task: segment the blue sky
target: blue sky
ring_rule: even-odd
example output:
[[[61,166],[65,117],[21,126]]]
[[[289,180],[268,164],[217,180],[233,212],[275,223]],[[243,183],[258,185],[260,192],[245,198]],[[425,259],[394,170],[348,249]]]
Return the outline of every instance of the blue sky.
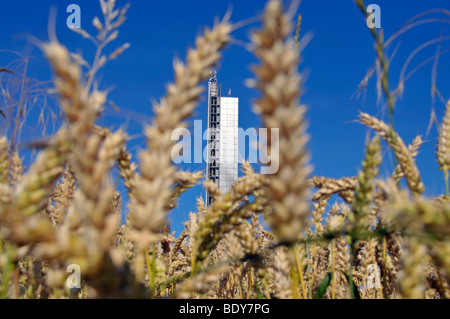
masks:
[[[383,117],[383,104],[377,103],[374,78],[370,81],[365,97],[356,98],[354,94],[375,58],[372,38],[362,15],[352,0],[332,1],[303,0],[298,11],[303,14],[302,35],[309,34],[312,39],[302,54],[304,61],[300,67],[306,79],[302,101],[308,108],[311,160],[314,166],[314,175],[334,177],[354,176],[360,167],[368,130],[356,122],[359,110]],[[127,22],[120,28],[120,37],[111,45],[110,50],[127,41],[132,45],[118,60],[110,62],[99,74],[99,88],[112,90],[109,96],[120,109],[119,114],[109,107],[99,123],[112,128],[125,127],[133,140],[129,143],[136,160],[137,149],[144,147],[143,127],[152,117],[151,101],[160,99],[165,94],[165,85],[173,79],[172,62],[174,57],[184,59],[186,49],[194,44],[195,36],[201,33],[204,26],[212,26],[215,17],[221,17],[232,7],[232,22],[240,22],[261,14],[264,7],[264,1],[247,0],[207,1],[152,1],[132,0]],[[93,33],[92,19],[101,12],[97,1],[40,0],[36,1],[3,1],[0,16],[0,66],[13,66],[20,69],[16,55],[5,50],[15,51],[32,58],[28,70],[29,76],[45,81],[51,79],[50,69],[40,51],[29,39],[48,39],[47,26],[51,6],[58,8],[56,31],[59,40],[73,51],[82,53],[87,60],[92,60],[94,52],[92,44],[66,28],[67,6],[72,3],[80,4],[82,27]],[[257,27],[259,22],[237,29],[233,34],[235,41],[229,46],[218,68],[218,77],[224,93],[231,89],[232,95],[240,98],[239,126],[243,128],[260,127],[260,120],[251,110],[251,103],[258,93],[246,87],[244,81],[252,77],[249,66],[256,61],[246,47],[251,29]],[[403,99],[397,103],[395,113],[396,128],[407,144],[418,134],[425,135],[431,111],[431,72],[433,65],[432,60],[413,75],[406,84]],[[432,14],[423,18],[440,21],[419,26],[405,33],[391,66],[391,89],[397,86],[400,72],[408,56],[423,43],[441,36],[449,36],[449,15]],[[366,2],[381,5],[381,22],[386,38],[396,32],[407,20],[424,11],[437,8],[450,9],[448,0],[410,1],[371,0]],[[434,125],[422,148],[417,161],[426,187],[426,194],[432,196],[442,193],[444,188],[443,178],[435,159],[437,129]],[[181,197],[179,207],[172,214],[173,228],[178,234],[190,210],[195,210],[195,198],[205,194],[199,185]],[[450,61],[445,53],[438,62],[437,87],[446,101],[450,96]],[[408,72],[436,53],[437,43],[421,51],[411,62]],[[23,130],[22,141],[33,140],[38,132],[34,112]],[[385,152],[385,163],[381,173],[387,175],[393,169],[390,154]],[[206,99],[199,106],[195,119],[206,119]],[[439,120],[443,117],[444,105],[436,98],[436,113]],[[182,166],[190,170],[203,170],[205,163]],[[448,41],[442,41],[442,51],[449,47]],[[118,5],[122,6],[127,2],[118,0]]]

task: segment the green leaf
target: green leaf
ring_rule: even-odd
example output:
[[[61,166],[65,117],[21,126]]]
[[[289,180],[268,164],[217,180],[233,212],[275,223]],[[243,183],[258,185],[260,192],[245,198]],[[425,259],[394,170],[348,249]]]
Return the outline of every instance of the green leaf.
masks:
[[[327,273],[327,274],[323,279],[319,286],[317,291],[314,297],[314,299],[322,299],[323,295],[325,294],[326,290],[329,285],[331,281],[332,275],[331,273]]]
[[[361,299],[360,296],[359,291],[357,287],[354,283],[351,277],[349,275],[348,278],[349,286],[351,297],[351,299]]]
[[[5,245],[6,257],[6,265],[4,265],[3,272],[1,275],[0,290],[0,299],[8,299],[8,295],[9,285],[13,277],[15,266],[13,258],[13,248],[8,245],[6,247]]]

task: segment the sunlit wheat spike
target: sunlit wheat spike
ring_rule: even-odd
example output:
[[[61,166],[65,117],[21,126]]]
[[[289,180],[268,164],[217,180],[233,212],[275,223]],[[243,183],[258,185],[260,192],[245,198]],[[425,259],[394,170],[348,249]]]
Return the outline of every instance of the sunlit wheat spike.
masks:
[[[261,64],[253,67],[253,71],[256,77],[255,86],[263,95],[254,102],[256,112],[261,114],[266,127],[270,129],[279,129],[279,141],[269,139],[268,152],[274,153],[272,146],[279,146],[279,152],[271,162],[278,166],[278,171],[269,177],[268,186],[269,205],[273,208],[268,218],[269,223],[280,242],[295,242],[306,221],[306,217],[309,212],[307,179],[311,169],[308,164],[309,156],[305,146],[309,138],[305,133],[306,125],[304,117],[305,109],[298,106],[301,80],[297,70],[298,58],[294,41],[289,37],[293,27],[290,15],[285,13],[281,1],[274,0],[267,3],[265,10],[262,28],[253,33],[251,38],[254,46],[254,52]]]
[[[9,173],[8,144],[7,139],[5,136],[1,137],[0,138],[0,183],[8,184],[9,182]]]

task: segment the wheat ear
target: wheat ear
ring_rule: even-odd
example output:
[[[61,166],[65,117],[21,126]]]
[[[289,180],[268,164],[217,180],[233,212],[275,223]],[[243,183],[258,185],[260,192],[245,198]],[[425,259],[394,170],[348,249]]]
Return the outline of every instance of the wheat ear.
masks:
[[[398,134],[392,131],[391,127],[382,121],[365,113],[360,113],[360,122],[367,126],[378,132],[378,133],[392,148],[405,176],[408,186],[413,194],[419,195],[424,192],[424,186],[421,180],[420,174],[415,162],[410,152]]]
[[[442,170],[444,174],[445,182],[445,193],[447,200],[449,195],[449,182],[448,180],[449,176],[448,172],[450,168],[450,99],[446,106],[445,114],[441,125],[439,131],[439,135],[437,149],[437,159],[440,166],[440,170]]]
[[[271,130],[279,129],[279,142],[268,137],[268,152],[271,152],[273,163],[279,170],[269,178],[268,187],[269,205],[274,209],[269,216],[269,223],[280,242],[287,242],[292,243],[296,241],[301,230],[306,223],[306,218],[309,212],[307,178],[311,170],[308,164],[309,156],[306,150],[306,145],[308,138],[305,133],[306,125],[304,118],[305,108],[298,105],[301,80],[297,70],[298,62],[298,55],[295,48],[295,43],[289,37],[293,28],[291,17],[288,13],[284,13],[281,1],[273,0],[266,5],[262,29],[251,34],[255,54],[261,64],[253,68],[256,79],[255,85],[262,93],[262,97],[255,101],[255,111],[261,114],[266,127]],[[275,154],[274,145],[279,147],[279,154]]]

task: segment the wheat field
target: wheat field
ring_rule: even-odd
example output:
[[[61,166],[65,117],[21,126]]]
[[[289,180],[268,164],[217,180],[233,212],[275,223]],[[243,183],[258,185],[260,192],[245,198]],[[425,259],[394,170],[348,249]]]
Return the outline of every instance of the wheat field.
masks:
[[[135,159],[127,148],[128,134],[122,130],[114,131],[96,124],[108,100],[107,92],[99,90],[95,84],[98,71],[111,60],[119,58],[130,44],[122,44],[110,55],[101,54],[104,47],[116,41],[118,29],[125,23],[128,6],[117,8],[114,0],[99,0],[103,17],[94,19],[98,34],[92,35],[81,29],[75,31],[85,38],[94,39],[100,53],[90,64],[53,38],[40,46],[53,72],[52,86],[58,95],[58,105],[64,116],[63,123],[52,137],[45,141],[31,163],[25,165],[19,150],[11,147],[12,136],[0,137],[0,298],[46,299],[53,298],[174,298],[241,299],[386,299],[409,298],[450,299],[450,212],[448,178],[450,166],[450,101],[440,125],[436,156],[446,184],[446,193],[434,198],[423,196],[425,187],[416,163],[423,140],[420,135],[408,146],[396,131],[392,119],[385,121],[366,113],[360,113],[359,122],[371,132],[357,175],[338,179],[312,175],[308,142],[306,107],[300,104],[303,91],[299,63],[299,38],[301,31],[301,16],[293,16],[280,0],[268,0],[259,27],[251,33],[252,52],[259,63],[251,68],[254,75],[252,83],[259,96],[254,102],[254,109],[266,128],[279,128],[279,152],[274,160],[280,165],[276,174],[260,175],[248,161],[241,164],[242,175],[227,193],[222,193],[216,184],[204,180],[203,173],[183,171],[172,162],[171,153],[176,143],[170,136],[175,129],[187,127],[205,89],[204,84],[230,42],[235,26],[227,16],[198,36],[183,62],[175,60],[173,82],[167,85],[167,93],[153,106],[154,117],[145,130],[146,145]],[[200,182],[214,199],[213,205],[207,207],[202,198],[197,198],[197,211],[190,213],[183,232],[175,238],[167,215],[178,205],[177,198]],[[381,35],[372,29],[380,69],[379,82],[391,116],[395,106],[394,92],[388,90],[389,67]],[[384,146],[394,155],[396,167],[387,179],[379,175]],[[68,265],[77,265],[81,275],[80,287],[68,287]],[[128,200],[122,206],[122,194],[117,191],[117,182],[125,186]],[[120,172],[120,179],[112,181],[111,172],[115,166]],[[365,4],[358,0],[356,4],[365,13]]]

